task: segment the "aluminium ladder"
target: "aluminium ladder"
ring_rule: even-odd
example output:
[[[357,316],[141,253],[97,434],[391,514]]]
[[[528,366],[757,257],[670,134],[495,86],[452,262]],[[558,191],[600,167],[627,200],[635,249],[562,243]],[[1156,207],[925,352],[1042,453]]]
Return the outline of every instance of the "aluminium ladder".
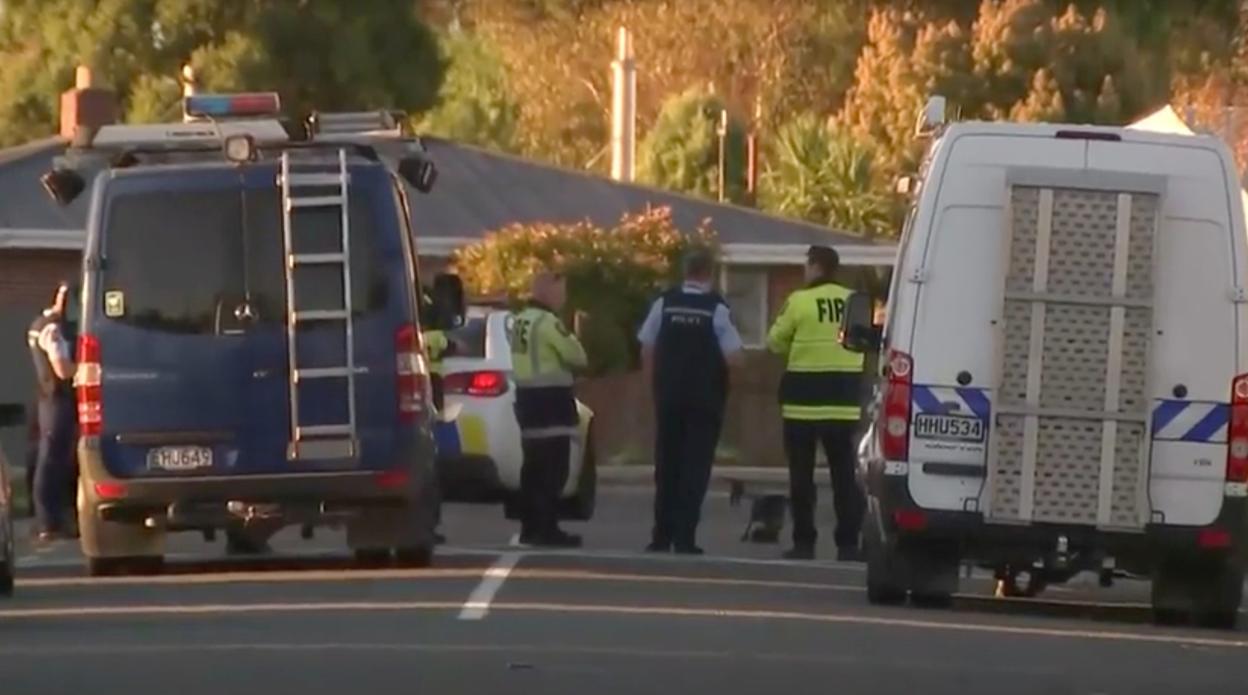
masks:
[[[281,194],[287,313],[286,318],[291,442],[288,449],[288,458],[305,460],[347,458],[357,455],[356,375],[352,295],[349,199],[349,174],[346,151],[340,148],[335,159],[292,159],[290,151],[282,154],[279,180]],[[310,424],[301,418],[300,387],[314,380],[338,380],[346,383],[346,421]],[[340,307],[302,309],[298,301],[296,275],[299,270],[311,266],[331,267],[339,271],[343,298]],[[299,215],[312,210],[331,210],[340,213],[340,245],[336,251],[315,253],[298,252]],[[299,337],[316,326],[320,329],[327,324],[336,326],[341,336],[345,357],[343,363],[327,366],[305,367],[299,365]]]

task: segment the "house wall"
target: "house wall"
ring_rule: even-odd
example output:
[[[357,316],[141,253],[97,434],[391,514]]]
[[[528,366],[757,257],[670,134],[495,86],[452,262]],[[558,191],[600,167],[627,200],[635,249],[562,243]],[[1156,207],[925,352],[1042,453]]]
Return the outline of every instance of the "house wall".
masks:
[[[30,324],[38,313],[47,306],[58,281],[74,278],[80,271],[80,254],[73,251],[44,251],[0,250],[0,403],[29,403],[34,395],[34,378],[25,336]],[[16,465],[24,460],[26,449],[25,427],[0,428],[0,446],[10,462]]]

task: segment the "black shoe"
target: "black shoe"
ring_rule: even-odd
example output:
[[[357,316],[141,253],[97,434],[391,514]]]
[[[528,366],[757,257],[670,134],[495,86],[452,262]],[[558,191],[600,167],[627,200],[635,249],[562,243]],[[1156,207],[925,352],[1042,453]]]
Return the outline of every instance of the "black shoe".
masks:
[[[837,560],[840,562],[864,562],[864,556],[862,550],[857,546],[844,546],[837,549]]]
[[[442,545],[446,543],[446,536],[440,533],[436,532],[433,535],[435,545]]]
[[[538,547],[557,548],[579,548],[582,544],[582,538],[578,535],[565,532],[561,530],[540,534],[533,538],[530,544]]]
[[[674,548],[674,553],[681,555],[699,556],[704,554],[704,550],[696,545],[694,544],[677,544]]]
[[[806,561],[815,559],[815,550],[813,545],[796,545],[782,555],[785,560],[797,560]]]
[[[36,543],[42,545],[49,545],[64,541],[70,540],[72,537],[60,530],[46,530],[37,532],[35,539]]]
[[[664,553],[671,552],[672,548],[672,544],[668,542],[653,541],[645,548],[645,552],[650,553]]]

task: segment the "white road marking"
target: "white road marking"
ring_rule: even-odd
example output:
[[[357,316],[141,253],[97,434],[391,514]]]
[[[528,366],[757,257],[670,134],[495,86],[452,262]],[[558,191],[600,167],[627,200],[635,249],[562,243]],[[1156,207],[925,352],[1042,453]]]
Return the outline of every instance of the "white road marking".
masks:
[[[949,620],[892,618],[879,615],[842,614],[726,608],[685,608],[661,606],[628,606],[609,604],[568,604],[533,602],[491,602],[489,610],[529,613],[616,615],[679,618],[702,618],[786,621],[827,624],[855,625],[1052,638],[1197,646],[1248,650],[1248,640],[1206,637],[1179,633],[1134,632],[1070,628],[1045,628]],[[54,608],[0,609],[0,619],[66,618],[79,620],[89,618],[156,616],[235,615],[264,612],[277,614],[359,612],[385,613],[453,610],[461,607],[459,603],[440,601],[352,602],[294,603],[247,603],[180,605],[76,606]]]
[[[481,582],[473,591],[463,606],[459,616],[459,620],[479,620],[484,618],[488,613],[492,601],[522,557],[520,553],[507,553],[500,556],[485,572]]]

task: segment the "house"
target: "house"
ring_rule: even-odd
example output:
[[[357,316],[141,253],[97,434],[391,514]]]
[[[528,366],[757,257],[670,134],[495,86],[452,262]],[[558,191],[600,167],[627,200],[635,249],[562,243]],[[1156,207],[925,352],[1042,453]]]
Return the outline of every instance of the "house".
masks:
[[[437,139],[427,139],[426,145],[440,172],[433,194],[413,196],[413,223],[423,270],[442,268],[453,251],[511,223],[588,221],[605,226],[616,223],[624,214],[652,207],[668,207],[679,228],[692,231],[707,219],[718,234],[725,263],[722,282],[747,346],[761,348],[767,325],[786,295],[800,284],[806,248],[813,243],[837,246],[846,265],[891,266],[894,249],[815,225],[562,168]],[[56,136],[0,151],[0,364],[6,365],[0,385],[0,402],[26,401],[34,388],[23,335],[29,322],[47,301],[56,281],[77,275],[90,195],[82,195],[69,207],[60,207],[46,196],[39,181],[81,127],[112,123],[113,113],[106,91],[91,86],[90,74],[80,70],[79,83],[62,97],[62,131]]]

